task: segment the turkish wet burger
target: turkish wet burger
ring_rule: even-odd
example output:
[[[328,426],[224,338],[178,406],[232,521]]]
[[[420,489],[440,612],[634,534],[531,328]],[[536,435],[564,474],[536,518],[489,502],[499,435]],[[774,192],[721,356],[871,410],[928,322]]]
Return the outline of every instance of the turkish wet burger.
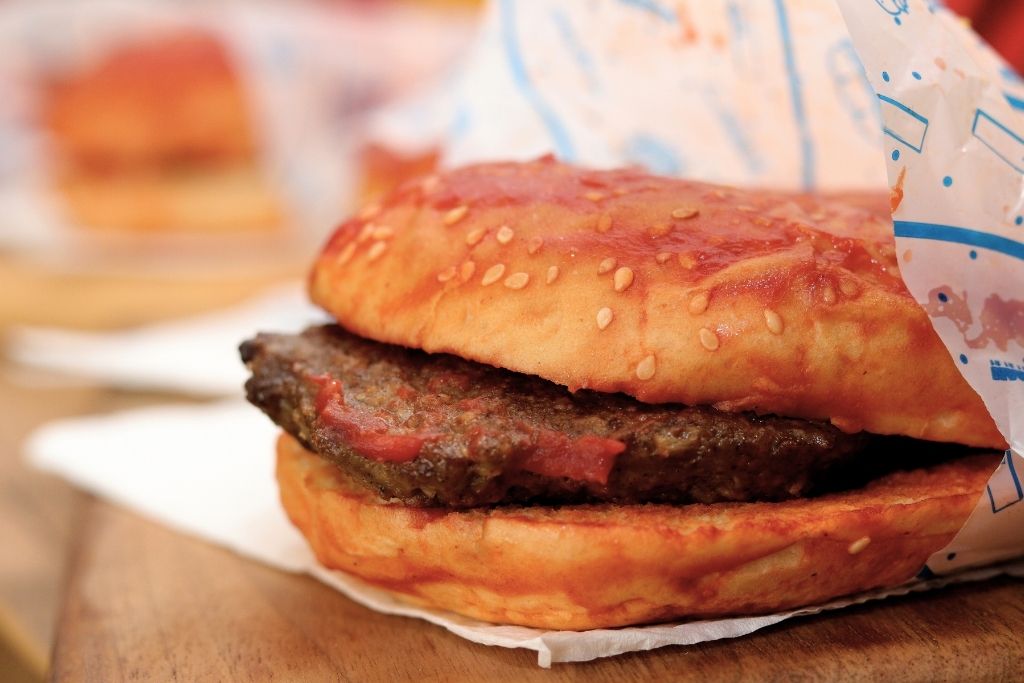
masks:
[[[872,197],[825,198],[728,188],[651,176],[637,170],[585,171],[544,158],[534,162],[477,165],[410,183],[340,226],[319,256],[310,278],[311,297],[339,322],[295,335],[260,334],[240,347],[251,373],[247,397],[281,426],[277,471],[284,507],[322,562],[418,603],[496,622],[555,629],[580,629],[783,609],[908,580],[962,526],[995,466],[1004,443],[981,400],[963,380],[930,324],[899,278],[887,207]]]

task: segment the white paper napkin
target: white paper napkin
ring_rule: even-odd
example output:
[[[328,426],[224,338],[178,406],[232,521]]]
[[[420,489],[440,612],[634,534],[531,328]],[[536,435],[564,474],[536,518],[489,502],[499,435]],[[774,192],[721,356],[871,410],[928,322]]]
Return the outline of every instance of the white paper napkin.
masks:
[[[235,308],[143,328],[109,332],[77,332],[48,328],[22,327],[11,330],[7,352],[13,360],[27,365],[64,372],[114,386],[140,389],[177,391],[198,395],[239,396],[247,374],[238,356],[238,344],[258,331],[294,332],[314,323],[327,321],[326,315],[310,304],[301,285],[295,283],[271,290]]]

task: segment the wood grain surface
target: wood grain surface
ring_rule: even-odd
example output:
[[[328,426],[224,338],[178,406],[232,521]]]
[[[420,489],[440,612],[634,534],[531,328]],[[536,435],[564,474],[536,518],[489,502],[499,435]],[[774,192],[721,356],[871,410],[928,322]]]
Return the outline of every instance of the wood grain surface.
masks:
[[[95,396],[95,390],[67,391],[35,375],[13,372],[10,366],[0,363],[0,516],[0,618],[0,634],[12,659],[4,668],[13,668],[19,659],[23,668],[42,676],[45,670],[54,623],[58,609],[57,589],[65,570],[76,513],[82,503],[82,496],[61,481],[33,470],[20,460],[19,445],[27,433],[45,419],[56,414],[72,415],[87,411]]]
[[[54,624],[59,610],[59,588],[64,579],[73,541],[89,498],[59,479],[33,469],[22,458],[22,440],[34,429],[46,421],[57,418],[100,413],[177,400],[172,396],[117,391],[71,380],[49,373],[18,368],[0,358],[0,521],[0,637],[6,650],[27,670],[40,678],[44,675],[53,639]],[[7,681],[6,671],[0,667],[0,681]]]

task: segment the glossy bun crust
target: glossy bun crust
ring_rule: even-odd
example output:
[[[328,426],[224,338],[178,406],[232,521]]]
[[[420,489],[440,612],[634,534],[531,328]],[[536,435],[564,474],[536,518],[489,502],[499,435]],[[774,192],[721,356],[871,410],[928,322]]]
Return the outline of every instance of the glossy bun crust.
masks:
[[[835,597],[879,587],[897,585],[914,577],[932,553],[942,548],[968,518],[999,456],[976,456],[926,470],[890,475],[856,491],[788,502],[676,506],[604,506],[501,508],[461,511],[415,508],[386,502],[349,480],[342,471],[283,435],[278,442],[277,476],[285,509],[325,566],[346,572],[416,603],[487,621],[549,629],[588,629],[720,615],[766,612],[823,602]]]
[[[371,205],[339,228],[318,259],[310,279],[311,297],[353,332],[372,339],[456,355],[548,379],[569,387],[626,393],[648,402],[675,402],[833,421],[839,428],[1003,448],[1004,443],[981,400],[962,378],[923,310],[908,293],[899,276],[886,203],[881,197],[824,200],[807,196],[740,190],[652,176],[636,170],[587,171],[545,159],[473,166],[403,185],[381,205]]]

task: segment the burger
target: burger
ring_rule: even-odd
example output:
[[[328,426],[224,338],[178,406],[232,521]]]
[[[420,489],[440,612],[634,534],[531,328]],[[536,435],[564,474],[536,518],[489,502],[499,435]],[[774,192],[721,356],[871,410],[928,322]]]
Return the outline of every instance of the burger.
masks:
[[[530,163],[485,163],[406,183],[338,228],[315,261],[308,284],[312,299],[338,321],[294,335],[260,334],[240,347],[251,373],[246,396],[280,426],[276,471],[283,506],[322,563],[418,604],[492,622],[550,629],[585,629],[780,610],[908,581],[969,517],[1005,441],[900,278],[886,200],[870,196],[826,197],[735,189],[649,175],[637,169],[586,170],[543,158]]]
[[[96,59],[53,79],[44,90],[42,118],[55,151],[55,185],[71,218],[81,226],[125,232],[177,232],[210,233],[267,231],[282,227],[285,213],[282,199],[262,170],[253,114],[244,84],[221,38],[198,29],[180,29],[117,44]]]

